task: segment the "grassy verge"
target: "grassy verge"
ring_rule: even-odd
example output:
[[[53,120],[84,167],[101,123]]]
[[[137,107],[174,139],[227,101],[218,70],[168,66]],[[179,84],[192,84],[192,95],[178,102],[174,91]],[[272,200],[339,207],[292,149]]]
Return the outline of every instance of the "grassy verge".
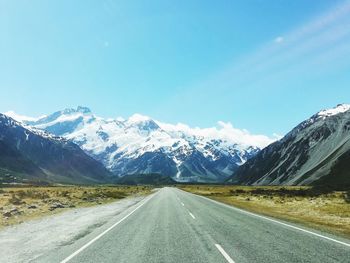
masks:
[[[153,187],[143,186],[101,186],[91,187],[69,186],[56,186],[52,187],[22,187],[0,188],[0,228],[6,226],[20,223],[30,219],[38,218],[44,216],[61,212],[76,207],[84,207],[107,203],[121,199],[133,195],[146,195],[151,193]]]
[[[350,192],[324,192],[307,187],[259,187],[237,186],[216,186],[194,185],[179,186],[183,190],[208,197],[227,204],[257,213],[293,222],[324,231],[350,238]]]

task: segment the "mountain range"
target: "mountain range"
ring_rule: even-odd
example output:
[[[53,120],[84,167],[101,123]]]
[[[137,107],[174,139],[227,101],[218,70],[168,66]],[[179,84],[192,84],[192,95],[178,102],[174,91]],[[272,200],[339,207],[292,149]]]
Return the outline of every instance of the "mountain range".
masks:
[[[217,130],[192,128],[182,124],[173,125],[160,122],[139,114],[134,115],[127,119],[104,119],[93,114],[89,108],[81,107],[59,111],[39,118],[23,117],[12,112],[6,113],[21,122],[17,122],[5,115],[0,115],[0,167],[3,174],[7,171],[14,171],[21,176],[29,175],[29,179],[60,182],[109,182],[132,183],[154,181],[158,183],[165,182],[203,182],[216,183],[221,182],[244,185],[326,185],[338,188],[350,188],[350,182],[350,105],[341,104],[334,108],[320,111],[298,125],[282,138],[264,147],[243,143],[230,133],[218,133]]]
[[[198,128],[192,129],[185,125],[174,125],[162,123],[140,114],[136,114],[125,120],[121,118],[113,119],[106,119],[96,116],[88,107],[78,107],[74,109],[66,109],[37,119],[31,118],[21,118],[14,114],[25,126],[45,131],[54,135],[62,137],[73,142],[78,145],[89,155],[100,162],[117,177],[121,177],[131,174],[150,174],[154,173],[166,175],[180,182],[217,182],[226,180],[237,168],[258,152],[260,148],[254,145],[248,145],[236,142],[227,136],[216,137]]]

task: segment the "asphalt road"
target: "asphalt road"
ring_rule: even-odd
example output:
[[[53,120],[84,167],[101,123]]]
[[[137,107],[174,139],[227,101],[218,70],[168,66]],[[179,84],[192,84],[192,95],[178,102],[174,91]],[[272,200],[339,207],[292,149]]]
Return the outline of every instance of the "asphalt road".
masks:
[[[115,221],[97,229],[86,236],[71,244],[67,244],[52,252],[37,259],[36,262],[59,262],[63,263],[92,262],[123,262],[127,263],[140,262],[150,263],[155,262],[210,262],[221,263],[266,262],[270,263],[277,262],[350,262],[350,241],[287,223],[263,217],[237,209],[173,188],[163,188],[116,217]]]

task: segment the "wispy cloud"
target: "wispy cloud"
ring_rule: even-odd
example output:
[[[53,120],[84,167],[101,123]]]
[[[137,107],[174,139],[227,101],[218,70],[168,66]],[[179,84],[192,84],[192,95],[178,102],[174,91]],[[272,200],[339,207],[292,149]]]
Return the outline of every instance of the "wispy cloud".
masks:
[[[214,99],[223,101],[222,108],[235,97],[235,92],[244,89],[248,89],[253,88],[255,83],[259,83],[258,87],[269,87],[269,84],[278,78],[287,80],[299,77],[305,73],[322,75],[322,71],[331,70],[336,70],[343,66],[350,65],[349,57],[350,53],[350,1],[345,1],[322,14],[313,18],[309,21],[296,27],[295,29],[289,32],[279,32],[275,39],[268,41],[257,49],[246,54],[239,59],[232,62],[229,66],[218,71],[200,82],[182,88],[183,92],[174,97],[173,104],[181,102],[182,107],[186,107],[190,108],[194,101],[209,102]],[[173,102],[166,102],[168,106]]]
[[[224,77],[226,83],[231,83],[235,81],[233,76],[238,76],[242,81],[251,79],[252,75],[256,77],[255,73],[264,73],[264,76],[271,74],[275,74],[274,69],[282,70],[290,68],[291,64],[299,64],[309,61],[318,60],[318,58],[323,56],[324,52],[331,49],[333,53],[338,54],[341,50],[347,55],[347,51],[342,47],[345,42],[350,44],[350,0],[334,8],[305,24],[298,27],[294,30],[276,38],[275,42],[279,43],[284,45],[273,45],[268,43],[259,49],[244,57],[239,61],[235,62],[233,66],[225,70],[217,76],[214,76],[215,81]],[[331,60],[332,56],[327,58]]]
[[[285,39],[281,36],[277,37],[276,37],[274,41],[277,43],[282,43],[284,40]]]

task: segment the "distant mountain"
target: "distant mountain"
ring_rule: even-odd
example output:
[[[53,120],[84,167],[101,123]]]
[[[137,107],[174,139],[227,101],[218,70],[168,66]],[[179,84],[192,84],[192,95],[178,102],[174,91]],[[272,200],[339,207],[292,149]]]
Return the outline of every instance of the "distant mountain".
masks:
[[[350,188],[350,105],[341,104],[332,109],[320,111],[307,120],[303,122],[296,127],[282,139],[270,145],[261,151],[253,158],[248,161],[238,169],[228,181],[232,183],[250,185],[320,185],[341,188]]]
[[[111,173],[100,163],[89,156],[75,144],[63,138],[54,136],[41,130],[25,127],[20,123],[5,115],[0,114],[0,182],[14,182],[19,183],[23,182],[78,183],[94,183],[109,182],[111,179]]]
[[[136,114],[125,120],[120,118],[114,119],[106,119],[95,116],[87,107],[79,107],[75,109],[66,109],[38,119],[20,117],[25,125],[46,131],[73,141],[81,147],[84,151],[97,160],[102,162],[107,168],[117,176],[122,176],[130,174],[145,174],[156,173],[166,175],[178,181],[218,182],[226,179],[240,166],[260,150],[256,145],[248,145],[236,142],[228,136],[215,137],[211,131],[207,132],[198,128],[192,129],[185,125],[174,125],[162,123],[142,115]]]
[[[168,176],[159,174],[132,174],[128,175],[125,175],[115,182],[119,184],[134,185],[171,185],[176,184],[176,181],[175,181]]]

